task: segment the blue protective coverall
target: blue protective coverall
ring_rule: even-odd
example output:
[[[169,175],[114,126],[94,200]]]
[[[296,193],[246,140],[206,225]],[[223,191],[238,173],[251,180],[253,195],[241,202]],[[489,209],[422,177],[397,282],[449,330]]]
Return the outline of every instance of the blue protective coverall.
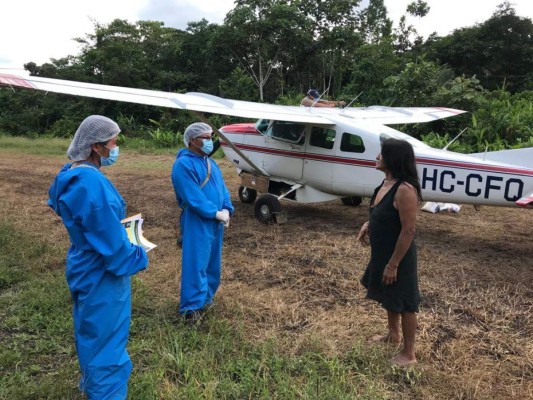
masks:
[[[85,163],[80,167],[70,168],[72,164],[65,164],[50,187],[48,203],[62,219],[71,241],[66,260],[66,277],[72,298],[75,341],[81,372],[80,387],[91,400],[127,399],[127,384],[132,366],[126,347],[129,331],[131,312],[131,299],[130,276],[147,267],[148,259],[145,251],[141,247],[131,244],[120,221],[125,217],[125,202],[111,183],[93,164]]]
[[[224,182],[222,174],[216,162],[206,156],[201,156],[187,149],[181,149],[178,153],[172,169],[172,181],[178,203],[182,210],[180,221],[180,226],[182,234],[182,270],[180,300],[180,313],[202,309],[206,305],[211,303],[220,283],[222,250],[224,226],[221,222],[215,219],[216,212],[226,208],[233,216],[234,208],[230,199],[230,194]],[[207,162],[211,163],[211,173],[209,181],[201,188],[200,187],[208,173]]]

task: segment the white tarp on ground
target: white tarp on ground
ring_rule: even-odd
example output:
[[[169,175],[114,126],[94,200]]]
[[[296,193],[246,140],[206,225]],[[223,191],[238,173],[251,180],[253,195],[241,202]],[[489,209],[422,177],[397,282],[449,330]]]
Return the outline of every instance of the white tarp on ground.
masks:
[[[456,204],[450,203],[427,202],[426,202],[424,206],[422,207],[422,211],[424,211],[432,213],[444,212],[457,213],[461,210],[461,206]]]

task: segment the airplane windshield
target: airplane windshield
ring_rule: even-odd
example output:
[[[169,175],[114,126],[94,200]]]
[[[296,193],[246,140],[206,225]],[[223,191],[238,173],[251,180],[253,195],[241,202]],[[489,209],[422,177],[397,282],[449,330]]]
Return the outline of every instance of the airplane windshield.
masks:
[[[266,134],[268,128],[270,123],[270,120],[266,119],[259,119],[255,124],[255,128],[262,134]]]

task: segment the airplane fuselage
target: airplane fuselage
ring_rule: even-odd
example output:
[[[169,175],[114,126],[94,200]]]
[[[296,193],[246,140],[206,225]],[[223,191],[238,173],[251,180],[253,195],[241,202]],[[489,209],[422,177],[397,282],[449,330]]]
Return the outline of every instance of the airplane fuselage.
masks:
[[[516,206],[515,201],[533,191],[533,169],[488,161],[462,154],[443,150],[434,149],[411,137],[387,126],[358,121],[354,122],[341,120],[329,127],[275,122],[270,125],[255,123],[229,125],[223,128],[224,135],[260,169],[262,174],[267,175],[273,180],[302,185],[296,192],[294,200],[301,202],[316,202],[351,196],[369,197],[384,178],[383,173],[375,169],[376,157],[381,148],[380,141],[389,137],[407,140],[413,145],[424,200],[428,201],[501,206]],[[240,170],[256,174],[258,173],[230,147],[223,144],[223,149],[227,158]]]

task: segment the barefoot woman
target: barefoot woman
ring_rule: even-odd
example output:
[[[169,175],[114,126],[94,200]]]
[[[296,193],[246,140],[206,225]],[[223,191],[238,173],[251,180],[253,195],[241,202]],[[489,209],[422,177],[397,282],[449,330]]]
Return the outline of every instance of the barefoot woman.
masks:
[[[377,301],[387,310],[388,322],[388,333],[379,339],[384,342],[400,344],[401,340],[400,327],[403,334],[403,349],[390,361],[397,365],[408,365],[416,362],[414,346],[417,323],[416,314],[419,309],[420,296],[418,288],[416,246],[414,241],[417,210],[422,196],[412,147],[407,141],[394,139],[388,139],[383,142],[381,152],[377,157],[376,169],[385,173],[385,178],[381,185],[377,187],[371,200],[369,221],[363,225],[357,239],[367,245],[370,238],[371,258],[361,282],[367,289],[367,298]]]

